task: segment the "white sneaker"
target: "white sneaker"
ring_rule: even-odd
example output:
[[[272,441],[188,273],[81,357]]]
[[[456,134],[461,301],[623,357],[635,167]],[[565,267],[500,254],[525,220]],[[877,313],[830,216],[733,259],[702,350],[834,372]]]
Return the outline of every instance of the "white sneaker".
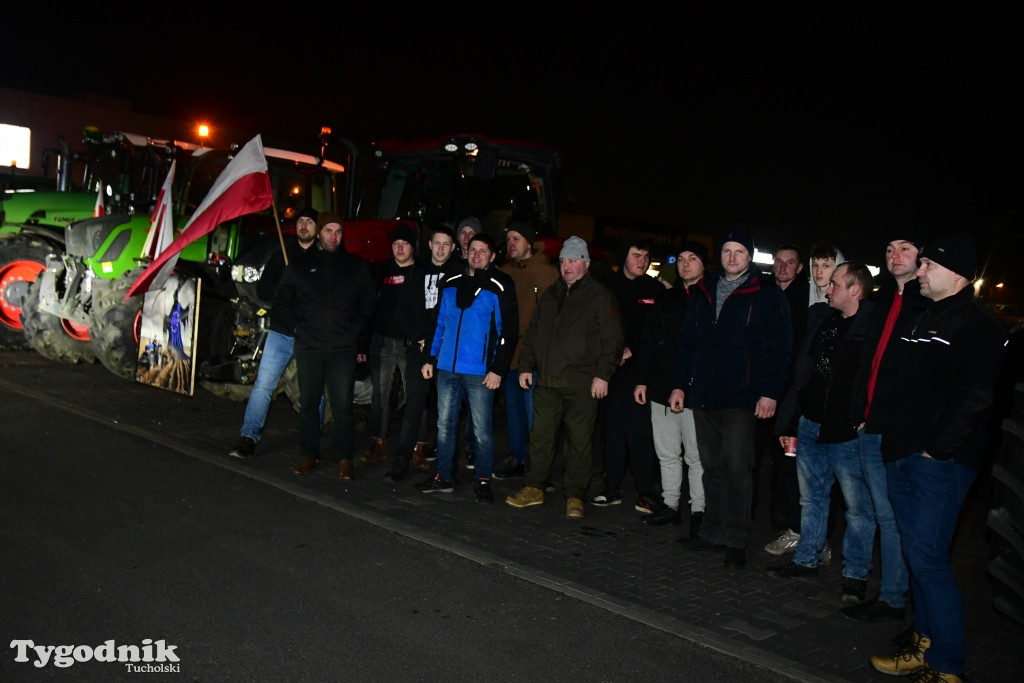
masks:
[[[789,528],[776,539],[765,546],[765,551],[771,554],[779,556],[789,553],[795,552],[796,547],[800,539],[800,534],[794,532]]]

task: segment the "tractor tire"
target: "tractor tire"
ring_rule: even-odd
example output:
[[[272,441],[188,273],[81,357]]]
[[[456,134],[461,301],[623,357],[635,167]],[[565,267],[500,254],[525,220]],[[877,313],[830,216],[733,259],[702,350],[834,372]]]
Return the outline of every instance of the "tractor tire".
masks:
[[[119,301],[104,308],[92,317],[90,331],[92,349],[96,359],[117,376],[134,381],[138,368],[139,342],[143,297],[137,296],[124,301]],[[124,291],[118,291],[122,296]]]
[[[229,382],[206,380],[200,380],[199,384],[202,388],[219,397],[236,402],[244,402],[248,400],[252,390],[252,384],[246,384],[246,385]]]
[[[1024,385],[1018,384],[1015,389],[1016,398],[1011,415],[1004,420],[1001,456],[991,471],[996,484],[995,505],[988,514],[987,525],[992,535],[992,553],[988,565],[988,572],[992,583],[993,607],[1009,626],[1024,634]]]
[[[32,348],[25,335],[21,320],[22,306],[30,285],[35,281],[37,275],[45,269],[46,256],[53,250],[47,242],[28,235],[15,234],[0,237],[0,350],[23,350]]]
[[[28,294],[22,303],[22,315],[21,320],[26,338],[33,349],[45,357],[56,362],[71,364],[82,362],[94,363],[95,357],[90,341],[76,339],[70,336],[64,325],[62,318],[39,310],[40,283],[36,281],[29,287]]]

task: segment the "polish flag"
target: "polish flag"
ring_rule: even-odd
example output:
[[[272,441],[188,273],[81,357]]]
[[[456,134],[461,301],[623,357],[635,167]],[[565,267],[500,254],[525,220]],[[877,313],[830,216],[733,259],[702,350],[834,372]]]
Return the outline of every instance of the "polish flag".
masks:
[[[93,217],[100,217],[105,215],[105,211],[104,202],[103,203],[105,185],[101,181],[94,209]]]
[[[262,210],[271,206],[273,201],[267,164],[260,136],[258,135],[243,147],[221,173],[209,192],[179,236],[165,249],[157,257],[133,284],[126,294],[125,299],[152,289],[162,287],[171,270],[162,268],[167,262],[173,268],[179,253],[185,246],[210,232],[218,225],[242,215]]]
[[[176,161],[172,161],[168,174],[158,195],[155,208],[151,220],[151,227],[141,254],[141,258],[151,262],[171,244],[173,237],[173,220],[171,203],[173,182],[175,173]]]

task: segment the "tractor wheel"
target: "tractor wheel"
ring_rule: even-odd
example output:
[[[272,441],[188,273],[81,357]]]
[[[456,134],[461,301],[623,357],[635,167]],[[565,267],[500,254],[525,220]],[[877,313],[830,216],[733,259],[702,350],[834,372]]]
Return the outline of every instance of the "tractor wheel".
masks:
[[[137,296],[124,301],[118,301],[102,309],[98,314],[93,316],[90,330],[92,349],[96,358],[110,371],[125,379],[134,380],[137,372],[143,297]]]
[[[0,350],[21,349],[30,349],[31,346],[26,339],[21,320],[22,304],[28,293],[28,288],[35,280],[38,274],[45,269],[46,256],[52,251],[50,245],[43,241],[26,235],[10,235],[0,238]]]
[[[91,344],[87,337],[84,339],[72,337],[73,331],[67,325],[67,321],[59,317],[39,310],[40,283],[37,281],[30,286],[27,295],[22,303],[22,315],[21,320],[26,338],[31,347],[46,358],[60,363],[73,364],[80,362],[93,362],[95,358]]]
[[[226,382],[207,380],[200,380],[199,384],[204,389],[215,395],[225,399],[237,402],[245,402],[249,398],[252,388],[252,384],[239,384],[231,382]]]

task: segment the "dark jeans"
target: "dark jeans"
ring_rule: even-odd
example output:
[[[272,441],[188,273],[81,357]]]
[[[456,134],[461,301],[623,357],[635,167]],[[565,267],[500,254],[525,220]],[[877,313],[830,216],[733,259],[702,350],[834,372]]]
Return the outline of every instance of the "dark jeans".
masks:
[[[752,523],[750,512],[753,486],[753,470],[755,466],[755,429],[757,420],[752,409],[693,409],[699,450],[704,471],[704,484],[706,503],[704,520],[699,535],[709,542],[734,548],[745,548],[749,540]]]
[[[534,408],[533,427],[530,434],[529,453],[523,486],[545,489],[545,483],[550,479],[554,465],[557,442],[562,427],[565,440],[563,452],[564,466],[563,497],[585,499],[591,479],[591,452],[594,430],[597,422],[598,400],[592,397],[589,389],[559,389],[537,385],[534,390]]]
[[[403,388],[408,393],[407,370],[407,350],[404,340],[374,334],[371,340],[368,356],[373,392],[371,403],[370,437],[387,438],[390,422],[390,400],[396,368],[398,368]]]
[[[915,632],[931,639],[931,645],[924,655],[929,667],[942,672],[963,676],[965,663],[963,610],[959,591],[951,569],[950,549],[963,501],[977,474],[975,470],[950,460],[940,461],[917,453],[886,464],[888,493],[899,530],[902,547],[910,573],[910,589],[913,600]]]
[[[321,434],[319,407],[322,394],[326,393],[331,407],[334,425],[333,448],[334,461],[352,460],[355,436],[353,404],[356,358],[355,350],[332,352],[305,352],[296,354],[297,376],[300,392],[300,431],[301,453],[318,459]]]
[[[604,493],[609,495],[619,487],[625,475],[627,463],[631,469],[638,493],[646,497],[656,497],[659,471],[654,446],[650,403],[638,405],[633,397],[634,382],[630,381],[616,381],[613,376],[608,395],[599,403],[604,435],[605,473]]]
[[[436,402],[435,381],[422,378],[422,358],[417,345],[408,346],[405,363],[406,369],[405,382],[406,400],[399,440],[391,461],[397,470],[407,468],[417,442],[427,440],[423,436],[427,430],[427,413],[436,413]],[[427,410],[432,398],[434,408]]]
[[[756,430],[758,451],[757,456],[762,459],[767,458],[770,469],[770,493],[769,510],[773,531],[782,532],[788,529],[800,534],[801,509],[799,484],[795,457],[786,456],[774,432],[776,425],[774,418],[758,420]],[[757,479],[755,474],[754,494],[755,500],[753,507],[756,512]]]

